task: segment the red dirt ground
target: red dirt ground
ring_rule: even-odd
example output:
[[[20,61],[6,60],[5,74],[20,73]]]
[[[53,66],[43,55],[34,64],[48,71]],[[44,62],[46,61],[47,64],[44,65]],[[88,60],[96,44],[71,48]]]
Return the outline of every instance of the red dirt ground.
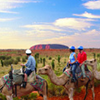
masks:
[[[83,89],[82,88],[81,93],[75,93],[74,98],[74,100],[83,100],[83,99],[85,95],[85,89]],[[95,87],[95,100],[100,100],[100,85],[97,87]],[[51,97],[47,99],[49,100],[69,100],[67,96],[63,97]],[[86,100],[92,100],[92,92],[90,88],[88,91],[88,94]],[[41,97],[39,97],[35,100],[43,100],[43,98]]]

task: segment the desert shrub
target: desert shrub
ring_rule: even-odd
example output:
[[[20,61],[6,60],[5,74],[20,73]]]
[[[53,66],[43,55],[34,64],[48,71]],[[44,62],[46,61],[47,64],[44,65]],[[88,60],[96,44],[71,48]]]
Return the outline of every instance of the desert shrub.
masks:
[[[22,62],[26,62],[26,60],[24,56],[22,59]]]
[[[18,59],[14,60],[13,64],[14,62],[14,64],[18,64],[18,60],[16,60]]]
[[[31,98],[29,99],[33,99],[33,100],[37,98],[38,94],[37,96],[37,93],[30,93],[29,97]]]
[[[93,53],[93,57],[95,60],[96,56],[96,53]]]
[[[4,65],[7,66],[9,65],[8,60],[4,60]]]
[[[76,89],[76,92],[80,93],[81,91],[81,87],[80,87]]]
[[[58,55],[58,63],[60,63],[60,59],[61,59],[60,55]]]
[[[97,63],[97,70],[100,71],[100,63]]]
[[[16,59],[19,63],[20,61],[20,57],[17,57]]]
[[[14,60],[12,58],[8,60],[4,60],[4,65],[7,66],[12,64]]]
[[[94,80],[94,85],[96,88],[99,84],[100,86],[100,80]]]
[[[6,56],[6,60],[11,59],[11,56]]]
[[[64,59],[64,64],[66,64],[66,59]]]
[[[3,100],[6,100],[6,97],[4,95],[0,94],[0,98]]]
[[[0,72],[0,74],[5,74],[5,71],[4,70]]]
[[[40,58],[40,63],[42,63],[42,58]]]
[[[4,63],[3,65],[3,60],[1,60],[1,65],[3,68]]]
[[[53,59],[51,58],[53,57],[49,57],[49,60]]]
[[[43,58],[43,66],[45,66],[45,58]]]
[[[5,60],[6,58],[6,56],[0,56],[0,59]]]
[[[14,61],[12,58],[8,60],[10,66]]]
[[[38,60],[39,58],[39,53],[35,53],[35,60]]]
[[[52,60],[51,64],[52,66],[53,71],[55,69],[55,65],[54,60]]]
[[[24,95],[26,96],[22,96],[21,99],[24,100],[30,100],[29,95]]]
[[[100,61],[100,52],[98,55],[97,53],[97,57]]]
[[[25,56],[25,59],[28,59],[28,56]]]
[[[14,100],[21,100],[17,97],[16,97],[14,98],[12,99]]]

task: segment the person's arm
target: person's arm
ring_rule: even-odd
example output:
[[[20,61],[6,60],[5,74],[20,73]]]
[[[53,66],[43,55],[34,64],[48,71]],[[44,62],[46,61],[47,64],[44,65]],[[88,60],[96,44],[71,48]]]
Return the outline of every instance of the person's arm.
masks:
[[[21,66],[25,66],[25,64],[21,64]]]
[[[25,65],[26,67],[30,67],[31,63],[31,60],[30,57]]]

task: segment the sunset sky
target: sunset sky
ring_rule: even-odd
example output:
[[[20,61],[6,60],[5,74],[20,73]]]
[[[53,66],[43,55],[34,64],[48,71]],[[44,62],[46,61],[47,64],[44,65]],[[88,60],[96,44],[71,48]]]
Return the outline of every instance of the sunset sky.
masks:
[[[63,44],[67,46],[69,46],[73,45],[77,48],[80,44],[81,45],[85,48],[100,48],[100,0],[0,0],[0,49],[25,49],[29,48],[34,45],[41,44]]]

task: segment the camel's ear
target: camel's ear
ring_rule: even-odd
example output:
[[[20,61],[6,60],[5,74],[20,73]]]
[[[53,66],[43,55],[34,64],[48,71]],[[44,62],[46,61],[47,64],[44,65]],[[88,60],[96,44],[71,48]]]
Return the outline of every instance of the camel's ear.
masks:
[[[96,60],[97,59],[94,59],[94,63]]]
[[[51,66],[49,66],[49,69],[51,69]]]

